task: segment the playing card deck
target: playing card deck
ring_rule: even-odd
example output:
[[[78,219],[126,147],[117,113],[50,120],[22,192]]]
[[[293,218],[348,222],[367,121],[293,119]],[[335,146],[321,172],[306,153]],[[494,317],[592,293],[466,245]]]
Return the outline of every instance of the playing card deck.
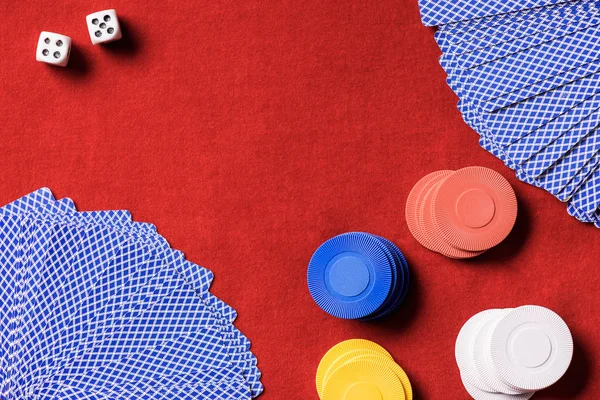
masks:
[[[479,133],[481,146],[514,170],[519,179],[546,190],[568,205],[568,213],[580,220],[600,225],[600,1],[596,0],[420,0],[421,16],[425,25],[439,27],[434,37],[443,53],[439,62],[448,75],[447,83],[459,98],[458,107],[466,123]]]
[[[128,211],[78,212],[70,199],[55,200],[49,189],[40,189],[0,209],[0,386],[1,399],[187,399],[252,399],[263,391],[256,358],[250,351],[250,342],[233,324],[237,313],[209,292],[213,276],[209,270],[186,260],[181,252],[172,249],[151,224],[133,222]]]

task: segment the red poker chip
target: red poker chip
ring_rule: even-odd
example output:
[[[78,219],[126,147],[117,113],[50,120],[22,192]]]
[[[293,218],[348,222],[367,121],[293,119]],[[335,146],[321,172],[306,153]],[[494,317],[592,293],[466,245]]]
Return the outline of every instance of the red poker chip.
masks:
[[[430,180],[423,188],[423,189],[419,195],[418,200],[415,211],[418,226],[421,233],[421,237],[423,241],[421,244],[428,249],[432,251],[436,252],[433,245],[430,241],[429,237],[424,229],[423,214],[423,204],[426,195],[429,191],[432,188],[441,180],[452,174],[455,171],[440,171],[441,173]]]
[[[405,216],[409,230],[415,239],[423,246],[430,249],[427,239],[421,229],[419,222],[419,208],[425,193],[439,180],[438,178],[447,176],[454,171],[444,170],[442,171],[438,171],[428,174],[416,183],[409,194],[406,204],[405,211]]]
[[[468,167],[457,171],[440,183],[438,188],[432,194],[431,200],[433,225],[447,243],[453,247],[473,252],[484,251],[497,245],[508,236],[514,225],[517,214],[517,200],[513,189],[508,181],[500,174],[490,169],[483,167]]]
[[[459,248],[448,243],[437,229],[433,221],[433,197],[441,185],[455,173],[451,173],[438,179],[423,197],[420,207],[420,227],[430,247],[430,249],[448,257],[456,259],[462,259],[471,258],[481,254],[482,251],[477,252],[469,251]]]

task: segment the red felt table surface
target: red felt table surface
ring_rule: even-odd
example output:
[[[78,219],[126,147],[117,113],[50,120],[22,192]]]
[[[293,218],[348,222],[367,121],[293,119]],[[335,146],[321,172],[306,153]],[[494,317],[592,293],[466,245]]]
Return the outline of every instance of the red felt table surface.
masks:
[[[321,356],[333,345],[348,338],[367,338],[385,346],[411,377],[418,399],[467,399],[454,358],[454,341],[461,326],[472,315],[484,309],[539,304],[557,311],[571,327],[576,345],[573,365],[562,382],[536,395],[535,399],[595,399],[600,396],[599,277],[600,231],[574,220],[553,196],[518,181],[503,164],[478,146],[476,133],[466,126],[455,106],[457,99],[446,84],[432,30],[421,25],[416,0],[349,1],[345,0],[257,1],[30,0],[0,3],[2,50],[0,58],[0,201],[4,204],[45,185],[58,197],[72,197],[81,210],[130,209],[136,220],[153,222],[174,247],[216,274],[212,291],[240,312],[236,325],[251,339],[263,373],[264,399],[317,399],[313,379]],[[404,217],[404,203],[413,184],[430,171],[459,168],[477,164],[498,170],[514,185],[520,207],[517,225],[508,240],[477,259],[457,262],[425,250],[410,235]],[[328,237],[356,229],[382,235],[396,243],[407,256],[414,278],[407,301],[391,319],[370,323],[339,321],[323,313],[310,298],[306,283],[306,268],[313,251]],[[35,45],[42,29],[71,35],[74,47],[69,68],[59,69],[35,62]],[[92,46],[85,26],[86,14],[115,7],[124,25],[124,40],[107,46]]]

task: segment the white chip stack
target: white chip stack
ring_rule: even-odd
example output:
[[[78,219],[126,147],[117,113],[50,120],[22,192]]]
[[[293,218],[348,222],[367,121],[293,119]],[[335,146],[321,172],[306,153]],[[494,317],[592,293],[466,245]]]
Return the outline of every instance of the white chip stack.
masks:
[[[471,397],[476,400],[490,400],[501,399],[523,400],[531,398],[536,391],[544,389],[552,385],[560,379],[569,367],[573,352],[573,340],[568,327],[561,317],[549,309],[538,306],[525,306],[512,309],[494,309],[480,312],[467,321],[462,328],[457,338],[455,350],[456,359],[464,386]]]

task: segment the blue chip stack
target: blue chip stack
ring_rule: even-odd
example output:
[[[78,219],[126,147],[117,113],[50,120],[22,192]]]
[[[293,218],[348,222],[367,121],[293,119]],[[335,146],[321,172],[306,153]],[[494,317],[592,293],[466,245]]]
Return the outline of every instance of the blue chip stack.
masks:
[[[310,293],[317,304],[325,311],[335,317],[346,319],[372,320],[389,314],[403,301],[407,294],[409,283],[409,271],[407,262],[399,248],[387,239],[364,232],[350,232],[331,238],[320,246],[313,255],[309,264],[307,277]]]

